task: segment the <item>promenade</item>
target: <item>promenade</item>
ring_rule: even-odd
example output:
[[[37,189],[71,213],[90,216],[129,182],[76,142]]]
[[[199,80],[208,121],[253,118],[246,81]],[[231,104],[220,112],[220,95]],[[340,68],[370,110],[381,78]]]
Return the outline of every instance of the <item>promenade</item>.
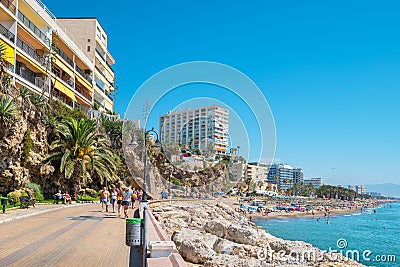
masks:
[[[125,244],[125,220],[117,217],[117,213],[108,212],[102,213],[100,203],[92,203],[90,204],[78,204],[66,205],[60,204],[38,205],[34,208],[7,210],[5,214],[0,213],[0,267],[7,266],[92,266],[129,266],[129,248]],[[186,265],[176,250],[169,257],[159,258],[148,258],[148,267],[177,267]],[[148,241],[165,241],[169,239],[165,232],[150,214],[148,228]],[[129,209],[129,217],[133,216],[133,209]]]
[[[0,266],[128,266],[129,249],[125,244],[125,220],[116,217],[116,213],[101,213],[100,203],[91,204],[53,205],[38,205],[34,208],[5,211],[7,214],[0,214]]]

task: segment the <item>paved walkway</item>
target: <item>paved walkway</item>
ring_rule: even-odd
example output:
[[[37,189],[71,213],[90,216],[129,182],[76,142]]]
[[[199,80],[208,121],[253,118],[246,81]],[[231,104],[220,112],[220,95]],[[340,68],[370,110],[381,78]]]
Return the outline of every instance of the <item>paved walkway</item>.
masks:
[[[119,218],[113,213],[101,213],[100,203],[93,204],[53,205],[38,205],[34,208],[13,210],[0,215],[0,266],[108,266],[127,266],[128,262],[129,249],[125,244],[125,220]]]

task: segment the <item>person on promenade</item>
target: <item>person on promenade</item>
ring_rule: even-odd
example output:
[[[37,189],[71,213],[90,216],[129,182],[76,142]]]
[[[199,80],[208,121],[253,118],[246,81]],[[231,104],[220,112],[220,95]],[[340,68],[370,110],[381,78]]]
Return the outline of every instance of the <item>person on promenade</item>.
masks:
[[[122,202],[124,207],[124,213],[125,217],[124,217],[125,219],[128,218],[128,211],[130,204],[130,200],[132,195],[132,191],[131,193],[128,187],[125,190],[124,195],[123,193],[123,198]]]
[[[71,197],[68,192],[67,190],[63,195],[62,197],[63,197],[64,204],[69,204],[67,203],[71,204],[72,203],[71,201]]]
[[[134,209],[135,203],[135,201],[139,200],[138,199],[137,192],[139,191],[133,191],[132,194],[131,198],[132,200],[132,204],[131,202],[132,208],[133,209]]]
[[[113,189],[111,193],[111,195],[110,204],[112,205],[112,209],[113,211],[111,212],[115,213],[115,203],[117,199],[117,195],[118,193],[115,187],[113,187]]]
[[[63,197],[61,193],[61,190],[57,190],[59,191],[54,195],[54,203],[57,204],[58,204],[58,201],[60,201],[64,198]]]
[[[123,206],[122,202],[123,198],[123,193],[122,189],[118,189],[117,198],[117,205],[118,213],[118,217],[120,217],[121,211],[122,206]]]
[[[106,209],[106,212],[108,212],[108,201],[110,193],[109,192],[106,187],[103,187],[103,189],[100,194],[101,201],[102,205],[102,212],[104,212],[104,205]]]

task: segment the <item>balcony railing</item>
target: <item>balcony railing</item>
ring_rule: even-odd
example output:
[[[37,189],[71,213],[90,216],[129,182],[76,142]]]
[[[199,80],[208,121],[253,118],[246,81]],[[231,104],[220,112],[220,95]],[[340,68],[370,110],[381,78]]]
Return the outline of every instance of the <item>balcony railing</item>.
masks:
[[[84,91],[81,87],[77,86],[75,88],[77,92],[78,92],[90,102],[91,102],[92,97],[91,96],[90,94]]]
[[[68,100],[67,97],[55,90],[52,91],[52,96],[57,99],[64,103],[72,108],[73,106],[73,101]]]
[[[7,0],[0,0],[1,3],[6,7],[14,14],[15,14],[16,8],[12,3],[11,1]]]
[[[38,62],[43,65],[44,63],[44,58],[38,54],[34,48],[33,48],[28,44],[18,37],[17,38],[17,46],[20,48],[31,57]]]
[[[14,42],[15,38],[15,34],[14,34],[11,32],[5,27],[1,24],[0,25],[0,33],[12,42]]]
[[[29,72],[21,68],[17,68],[15,73],[27,81],[37,86],[38,88],[46,90],[44,91],[48,93],[49,93],[49,86],[41,78],[37,77],[34,76],[33,72]]]
[[[86,79],[86,81],[88,81],[91,85],[92,83],[92,79],[90,75],[85,73],[76,65],[75,68],[78,73]]]
[[[18,13],[18,17],[21,22],[26,26],[38,37],[45,43],[48,45],[49,45],[49,40],[43,32],[34,24],[22,13],[19,10]]]
[[[105,61],[106,61],[105,56],[105,54],[102,54],[96,46],[95,50],[101,58]]]
[[[56,53],[62,58],[72,67],[74,66],[73,60],[66,55],[60,48],[56,46]]]

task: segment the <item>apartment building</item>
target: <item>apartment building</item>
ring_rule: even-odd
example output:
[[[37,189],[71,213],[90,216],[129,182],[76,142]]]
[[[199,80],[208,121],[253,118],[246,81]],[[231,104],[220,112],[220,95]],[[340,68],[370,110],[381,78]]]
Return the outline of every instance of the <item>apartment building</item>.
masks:
[[[357,185],[355,186],[356,190],[356,193],[359,195],[365,195],[366,193],[366,187],[362,185]]]
[[[303,176],[304,178],[303,170],[300,168],[296,168],[290,165],[286,164],[278,163],[279,164],[264,165],[268,168],[268,173],[267,178],[269,183],[273,184],[277,184],[279,190],[286,190],[291,187],[295,184],[299,184],[303,182]]]
[[[312,178],[304,179],[304,184],[307,185],[311,185],[316,189],[323,185],[323,183],[322,178],[316,177],[314,178]]]
[[[78,43],[81,46],[82,50],[92,63],[94,66],[94,94],[93,98],[94,102],[104,109],[112,111],[113,109],[113,101],[112,94],[114,91],[114,72],[111,66],[116,62],[107,49],[108,36],[96,18],[58,18],[57,20]]]
[[[204,153],[211,150],[213,154],[225,155],[227,151],[229,129],[228,118],[229,116],[228,109],[214,105],[193,109],[187,109],[174,112],[169,112],[159,117],[159,124],[160,138],[162,142],[173,142],[189,148],[190,149],[200,149]]]
[[[25,86],[35,93],[60,100],[71,108],[80,108],[85,112],[89,112],[97,95],[96,86],[94,86],[95,68],[95,61],[85,53],[80,42],[76,41],[73,36],[47,8],[40,0],[0,0],[0,43],[5,49],[7,71],[12,79],[12,83],[18,88]],[[111,111],[113,105],[104,101],[104,108]],[[80,20],[69,19],[77,25],[81,24]],[[111,59],[108,63],[115,63]],[[97,38],[92,40],[97,43]],[[92,39],[91,35],[87,39]]]

